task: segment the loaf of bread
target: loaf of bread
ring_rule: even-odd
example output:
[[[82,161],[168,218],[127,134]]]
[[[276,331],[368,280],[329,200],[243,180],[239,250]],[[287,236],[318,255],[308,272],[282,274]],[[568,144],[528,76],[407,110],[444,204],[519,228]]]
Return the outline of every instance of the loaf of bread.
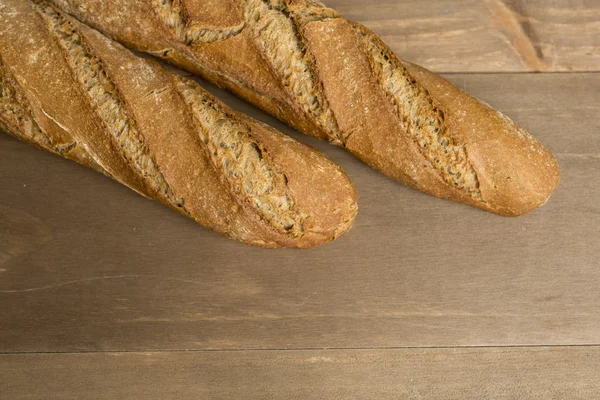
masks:
[[[193,81],[166,71],[157,63],[140,58],[121,46],[42,1],[16,0],[0,0],[0,127],[18,138],[101,172],[145,196],[159,201],[213,230],[245,243],[267,247],[311,248],[334,239],[350,229],[357,210],[355,189],[341,169],[318,152],[260,123],[233,111],[203,90]]]
[[[468,95],[440,77],[418,66],[399,60],[376,35],[363,26],[343,19],[333,10],[313,0],[51,0],[65,11],[128,46],[160,57],[226,88],[301,131],[344,147],[370,166],[411,187],[435,196],[469,204],[501,215],[516,216],[524,214],[545,203],[560,181],[557,161],[543,145],[509,119],[486,104]]]

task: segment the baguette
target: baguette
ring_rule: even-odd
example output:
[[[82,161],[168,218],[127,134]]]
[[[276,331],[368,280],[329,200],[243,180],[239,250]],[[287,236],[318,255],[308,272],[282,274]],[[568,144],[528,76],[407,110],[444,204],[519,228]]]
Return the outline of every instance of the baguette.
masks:
[[[18,138],[101,172],[145,196],[159,201],[204,226],[238,241],[264,247],[310,248],[331,241],[350,229],[357,210],[355,189],[341,169],[318,152],[262,124],[232,110],[200,88],[194,81],[168,72],[155,62],[143,59],[43,1],[0,0],[0,126]]]
[[[553,155],[538,141],[508,118],[481,101],[470,96],[440,77],[418,66],[402,61],[372,32],[363,26],[343,19],[333,10],[314,0],[52,0],[58,7],[132,48],[152,54],[199,75],[227,89],[301,131],[345,148],[367,164],[402,183],[431,195],[464,203],[505,216],[522,215],[545,203],[559,183],[559,167]]]

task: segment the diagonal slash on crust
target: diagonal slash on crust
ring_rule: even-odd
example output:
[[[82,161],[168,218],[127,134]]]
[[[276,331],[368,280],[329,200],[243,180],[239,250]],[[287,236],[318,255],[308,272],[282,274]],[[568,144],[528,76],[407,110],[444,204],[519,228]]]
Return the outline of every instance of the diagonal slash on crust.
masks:
[[[156,13],[163,22],[171,29],[175,31],[180,41],[186,44],[206,43],[210,43],[228,39],[241,33],[246,26],[245,22],[229,27],[201,26],[190,25],[181,0],[154,0],[152,4]]]

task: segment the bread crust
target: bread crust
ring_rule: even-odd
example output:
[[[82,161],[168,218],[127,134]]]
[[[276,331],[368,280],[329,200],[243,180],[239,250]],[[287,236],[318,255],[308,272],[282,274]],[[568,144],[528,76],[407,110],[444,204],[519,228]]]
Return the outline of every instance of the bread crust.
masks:
[[[343,19],[333,10],[313,0],[133,0],[125,2],[114,0],[52,0],[59,7],[130,47],[153,54],[201,76],[233,92],[302,132],[344,147],[370,166],[411,187],[431,195],[467,204],[502,215],[515,216],[524,214],[545,203],[559,183],[559,167],[554,157],[542,144],[503,115],[457,88],[442,78],[420,67],[399,60],[377,36],[361,25]]]
[[[319,152],[229,108],[190,80],[168,72],[158,64],[140,57],[43,1],[0,0],[0,86],[3,106],[0,116],[0,124],[16,137],[100,171],[149,198],[157,200],[216,232],[245,243],[266,247],[311,248],[331,241],[349,230],[357,213],[356,190],[342,170]]]

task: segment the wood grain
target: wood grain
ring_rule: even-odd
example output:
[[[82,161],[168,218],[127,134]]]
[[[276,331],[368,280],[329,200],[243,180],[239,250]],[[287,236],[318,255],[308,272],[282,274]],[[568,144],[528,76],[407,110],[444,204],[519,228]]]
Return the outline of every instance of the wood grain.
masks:
[[[600,2],[580,0],[436,0],[425,2],[417,0],[370,0],[328,0],[326,4],[336,9],[345,17],[363,23],[380,35],[400,57],[435,71],[453,72],[548,71],[600,71]]]
[[[360,211],[354,229],[340,240],[313,251],[274,251],[252,248],[220,237],[96,173],[6,137],[0,139],[0,240],[3,263],[0,267],[0,352],[195,349],[278,349],[430,346],[600,344],[600,270],[599,266],[600,185],[600,121],[596,116],[600,93],[600,74],[457,74],[448,78],[515,118],[555,151],[562,168],[562,185],[547,205],[523,218],[508,219],[423,195],[383,177],[338,148],[303,136],[296,136],[321,150],[344,167],[359,190]],[[281,124],[217,89],[210,89],[232,105],[289,133]]]
[[[600,366],[600,349],[596,347],[562,348],[487,348],[293,351],[257,351],[169,353],[120,353],[0,355],[0,397],[13,400],[28,399],[60,400],[67,399],[241,399],[359,399],[363,400],[414,399],[594,399],[600,397],[600,383],[596,377]]]

